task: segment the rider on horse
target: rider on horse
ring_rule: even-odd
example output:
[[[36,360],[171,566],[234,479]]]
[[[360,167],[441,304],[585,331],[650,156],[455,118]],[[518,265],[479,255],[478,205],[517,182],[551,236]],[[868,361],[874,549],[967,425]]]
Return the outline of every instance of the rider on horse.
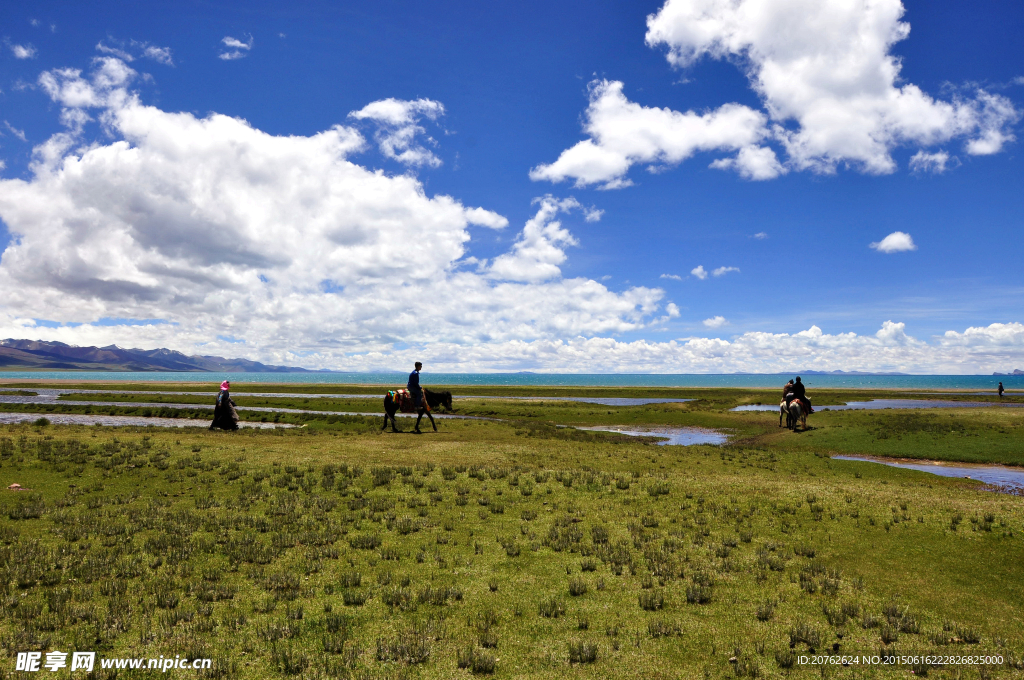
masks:
[[[422,363],[417,361],[415,364],[415,369],[410,373],[407,385],[407,389],[413,397],[416,408],[422,408],[424,404],[423,401],[423,393],[419,383],[419,373],[422,367]]]
[[[806,413],[812,413],[814,412],[810,401],[805,392],[805,387],[798,375],[795,380],[795,382],[791,380],[784,390],[784,397],[787,407],[795,399],[799,399],[806,408]]]

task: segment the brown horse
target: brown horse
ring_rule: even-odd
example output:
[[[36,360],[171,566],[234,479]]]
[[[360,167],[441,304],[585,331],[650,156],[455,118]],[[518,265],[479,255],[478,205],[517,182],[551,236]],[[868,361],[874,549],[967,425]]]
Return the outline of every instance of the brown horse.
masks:
[[[393,432],[400,432],[394,415],[399,411],[406,413],[417,413],[418,415],[414,432],[419,433],[419,424],[424,414],[430,421],[434,431],[438,430],[430,411],[440,406],[448,412],[453,412],[451,391],[435,392],[425,388],[423,390],[426,407],[422,406],[417,408],[414,402],[414,398],[405,390],[398,390],[393,393],[389,391],[384,398],[384,419],[382,430],[386,429],[389,418],[391,422]]]

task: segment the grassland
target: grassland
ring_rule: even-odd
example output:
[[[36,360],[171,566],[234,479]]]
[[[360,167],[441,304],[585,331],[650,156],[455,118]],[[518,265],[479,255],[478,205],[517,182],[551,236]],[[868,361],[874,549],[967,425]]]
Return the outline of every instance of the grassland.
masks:
[[[775,413],[728,413],[738,403],[772,402],[770,392],[707,390],[690,403],[619,407],[551,401],[463,400],[458,412],[496,420],[439,421],[439,432],[421,435],[380,433],[380,419],[308,414],[282,415],[304,429],[240,432],[16,425],[0,427],[0,480],[30,488],[0,497],[0,640],[10,659],[16,651],[91,650],[106,656],[214,658],[213,677],[631,678],[820,677],[822,670],[795,663],[810,650],[876,654],[880,651],[1003,655],[1002,668],[914,668],[930,677],[1017,677],[1024,648],[1024,501],[981,489],[973,482],[827,457],[835,452],[1024,463],[1024,411],[1009,409],[819,413],[805,434],[779,431]],[[645,440],[557,426],[559,425],[696,425],[726,429],[735,435],[730,446],[664,447]],[[270,398],[270,405],[321,410],[378,410],[377,396],[365,399]],[[825,670],[832,677],[906,677],[910,668],[860,667]],[[93,407],[54,406],[63,411],[135,408],[103,405],[101,395]],[[592,390],[602,396],[650,396],[619,391]],[[660,396],[694,398],[694,389]]]

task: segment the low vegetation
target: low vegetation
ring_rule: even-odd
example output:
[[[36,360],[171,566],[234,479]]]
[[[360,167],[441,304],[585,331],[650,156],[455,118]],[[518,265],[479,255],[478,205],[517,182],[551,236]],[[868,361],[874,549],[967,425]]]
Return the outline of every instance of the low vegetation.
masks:
[[[252,678],[581,677],[606,678],[819,676],[797,660],[812,650],[878,654],[879,650],[1002,655],[1006,663],[984,677],[1010,677],[1024,669],[1024,628],[1018,615],[1024,602],[1024,505],[1018,497],[981,490],[972,482],[827,457],[830,450],[875,453],[897,445],[920,456],[969,441],[968,451],[1021,452],[1018,410],[960,410],[950,413],[833,413],[814,416],[805,435],[777,431],[777,415],[660,405],[635,409],[636,421],[729,426],[738,435],[730,446],[663,447],[646,440],[554,427],[630,412],[627,408],[560,405],[557,419],[536,404],[490,404],[457,404],[461,411],[499,410],[506,421],[442,421],[438,434],[380,434],[380,419],[345,416],[306,418],[304,429],[235,432],[30,425],[0,426],[0,481],[27,489],[0,495],[0,642],[10,660],[16,651],[93,650],[107,656],[214,658],[214,667],[198,677]],[[865,677],[907,677],[906,667],[858,670]],[[959,669],[916,668],[932,677],[956,677]]]

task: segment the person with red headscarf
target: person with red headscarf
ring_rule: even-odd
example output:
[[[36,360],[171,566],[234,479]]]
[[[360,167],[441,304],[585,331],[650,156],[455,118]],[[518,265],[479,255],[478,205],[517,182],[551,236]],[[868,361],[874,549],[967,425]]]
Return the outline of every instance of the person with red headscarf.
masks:
[[[215,429],[234,430],[238,430],[238,416],[235,403],[230,396],[230,381],[224,380],[221,384],[214,411],[214,416],[213,421],[210,426],[211,430]]]

